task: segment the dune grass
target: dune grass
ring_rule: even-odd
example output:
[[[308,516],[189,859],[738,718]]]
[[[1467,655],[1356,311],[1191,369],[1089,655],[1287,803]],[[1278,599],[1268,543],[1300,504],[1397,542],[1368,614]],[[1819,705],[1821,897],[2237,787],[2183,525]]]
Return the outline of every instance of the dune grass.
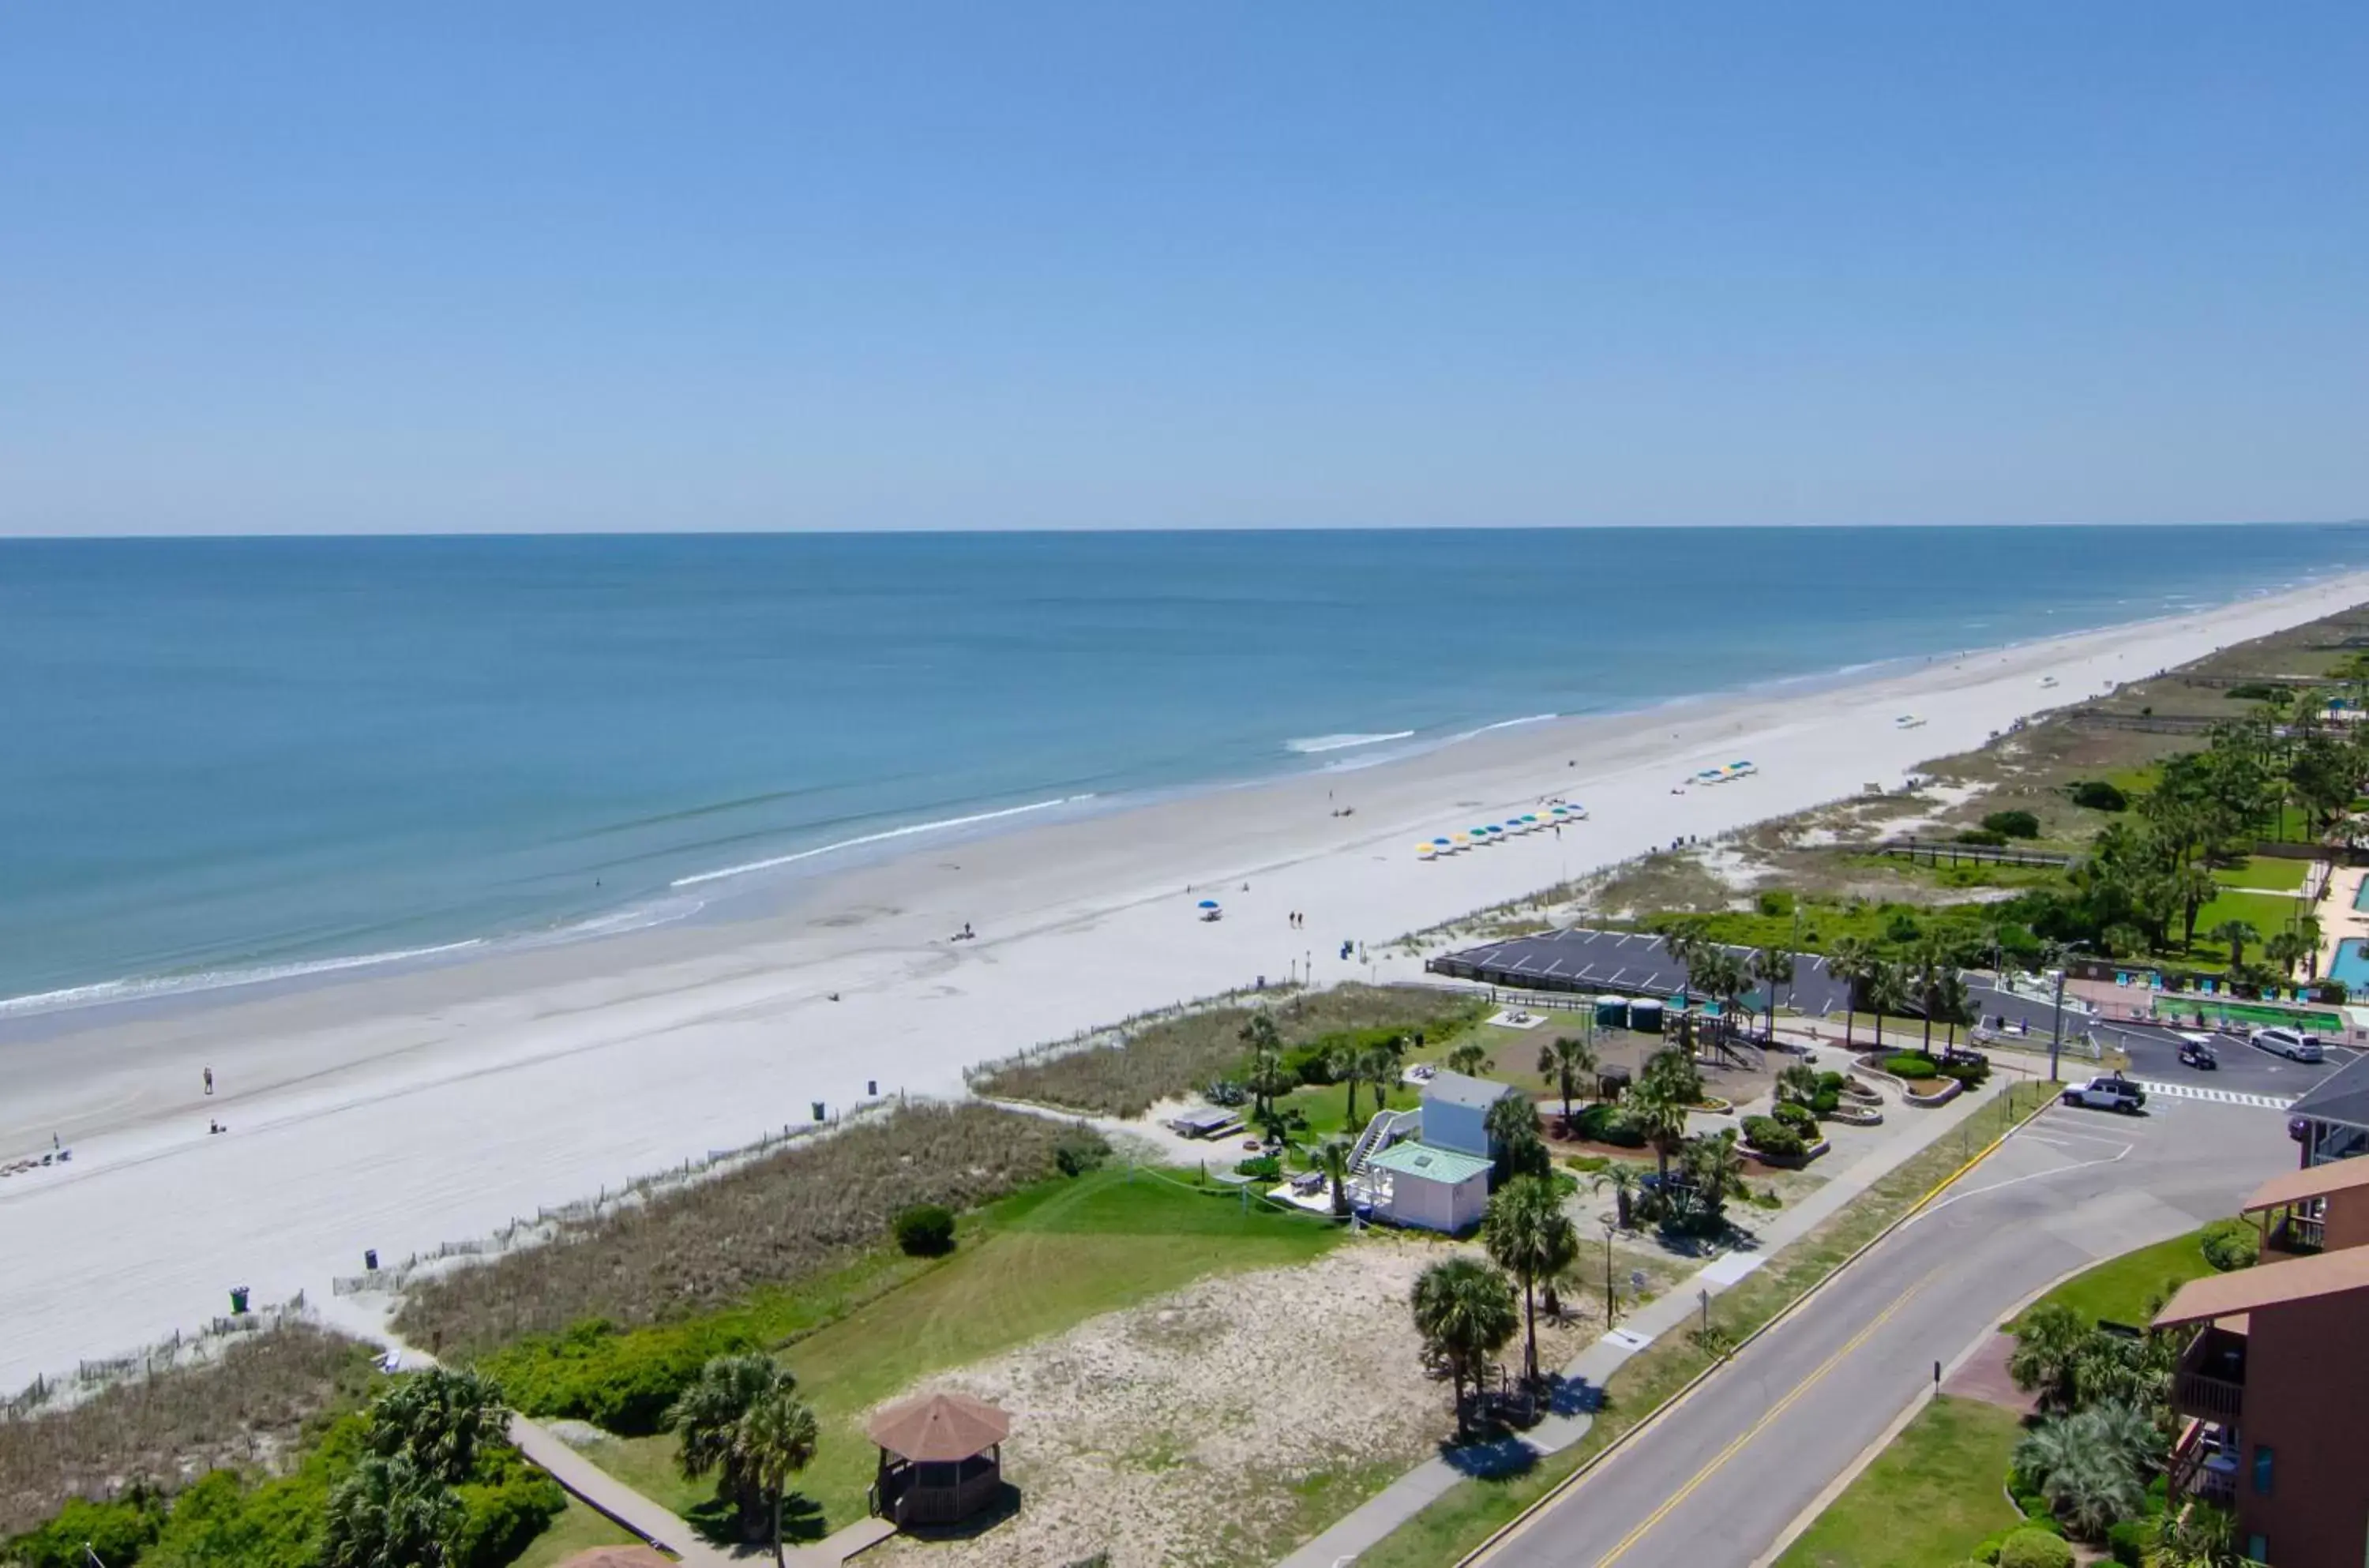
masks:
[[[1240,1034],[1259,1008],[1228,1004],[1161,1018],[1127,1030],[1120,1043],[1024,1053],[973,1072],[969,1082],[981,1094],[1038,1103],[1124,1118],[1137,1116],[1160,1100],[1195,1093],[1212,1080],[1238,1073],[1246,1052]],[[1331,1033],[1388,1027],[1443,1036],[1478,1017],[1482,1005],[1469,994],[1416,987],[1379,987],[1353,984],[1288,997],[1268,1009],[1287,1047],[1307,1044]]]
[[[1979,1539],[2014,1524],[2019,1516],[1998,1482],[2022,1429],[2017,1413],[1983,1402],[1940,1395],[1933,1400],[1778,1560],[1777,1568],[1925,1568],[1963,1561]]]
[[[967,1218],[962,1242],[953,1257],[779,1352],[816,1412],[822,1435],[816,1463],[799,1478],[799,1489],[822,1516],[818,1528],[835,1528],[860,1516],[876,1457],[862,1431],[865,1412],[937,1373],[967,1365],[1217,1274],[1309,1263],[1338,1242],[1343,1232],[1322,1219],[1243,1205],[1235,1193],[1191,1188],[1190,1178],[1117,1167],[1033,1187]],[[680,1478],[672,1436],[663,1435],[598,1444],[588,1457],[667,1505],[688,1512],[707,1499],[709,1488]]]

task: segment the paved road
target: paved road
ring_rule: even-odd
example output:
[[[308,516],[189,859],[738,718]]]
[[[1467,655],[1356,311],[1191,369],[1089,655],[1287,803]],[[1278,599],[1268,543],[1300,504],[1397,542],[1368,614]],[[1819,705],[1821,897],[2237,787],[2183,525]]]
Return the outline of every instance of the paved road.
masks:
[[[2138,1118],[2054,1106],[1921,1216],[1847,1271],[1787,1323],[1755,1343],[1694,1396],[1544,1511],[1487,1560],[1495,1568],[1707,1568],[1750,1563],[1932,1379],[1935,1359],[1952,1359],[2026,1297],[2059,1275],[2227,1214],[2251,1185],[2295,1162],[2280,1113],[2264,1108],[2165,1097]]]

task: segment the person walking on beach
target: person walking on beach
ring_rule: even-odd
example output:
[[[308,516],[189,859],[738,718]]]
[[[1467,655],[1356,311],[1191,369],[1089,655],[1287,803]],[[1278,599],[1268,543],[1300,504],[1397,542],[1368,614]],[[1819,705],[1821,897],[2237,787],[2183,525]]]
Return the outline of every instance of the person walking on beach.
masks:
[[[203,1071],[203,1090],[205,1095],[210,1096],[214,1093],[214,1082],[211,1067],[207,1066]]]

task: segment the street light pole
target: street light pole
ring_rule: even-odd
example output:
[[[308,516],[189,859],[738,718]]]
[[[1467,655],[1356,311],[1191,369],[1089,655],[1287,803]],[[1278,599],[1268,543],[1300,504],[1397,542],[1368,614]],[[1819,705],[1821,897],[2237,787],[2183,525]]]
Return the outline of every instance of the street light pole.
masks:
[[[2051,1083],[2060,1081],[2059,1068],[2063,1032],[2063,1003],[2066,977],[2065,959],[2061,956],[2055,976],[2053,1027],[2051,1044]]]
[[[1608,1331],[1613,1327],[1616,1321],[1616,1299],[1613,1272],[1613,1258],[1612,1241],[1618,1221],[1608,1218],[1602,1221],[1605,1231],[1606,1257],[1606,1281],[1607,1323]]]

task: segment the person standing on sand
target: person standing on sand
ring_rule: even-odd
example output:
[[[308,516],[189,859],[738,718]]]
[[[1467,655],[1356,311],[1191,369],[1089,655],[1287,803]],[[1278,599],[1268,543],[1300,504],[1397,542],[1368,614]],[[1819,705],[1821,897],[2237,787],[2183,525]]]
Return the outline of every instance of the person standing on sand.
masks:
[[[214,1082],[211,1067],[207,1066],[203,1071],[203,1089],[205,1095],[210,1096],[214,1093]]]

